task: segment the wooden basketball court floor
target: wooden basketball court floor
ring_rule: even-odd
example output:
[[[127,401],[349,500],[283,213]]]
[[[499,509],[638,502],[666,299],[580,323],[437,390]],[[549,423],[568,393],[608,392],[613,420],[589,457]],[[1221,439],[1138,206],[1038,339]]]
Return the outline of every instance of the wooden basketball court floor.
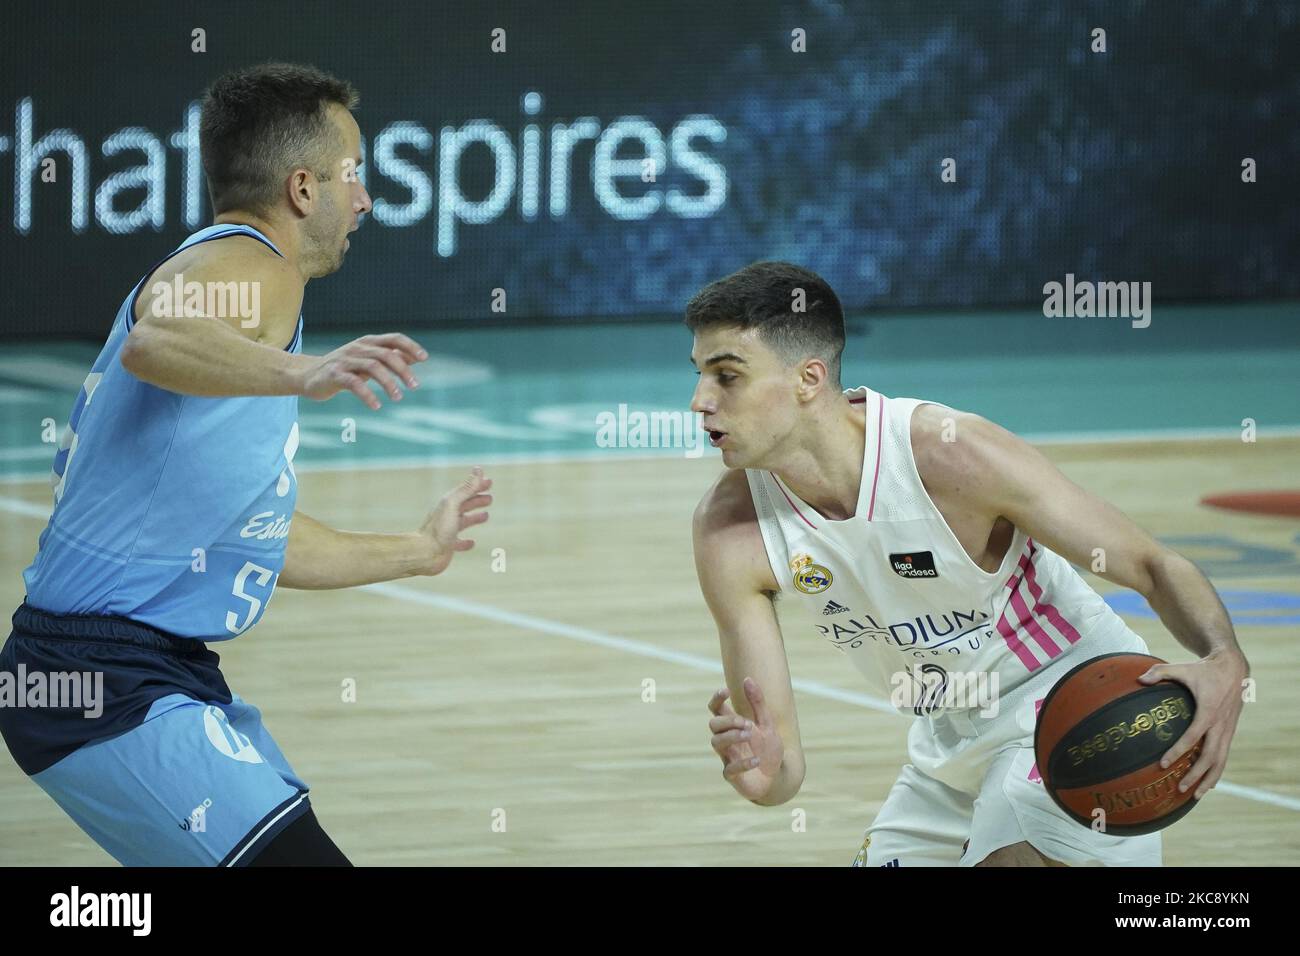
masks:
[[[785,635],[809,767],[803,789],[789,804],[769,809],[749,805],[724,782],[708,741],[706,700],[721,681],[715,632],[696,586],[690,543],[691,509],[721,467],[716,459],[677,456],[490,464],[497,501],[473,551],[459,556],[445,575],[338,592],[278,591],[256,630],[218,649],[231,688],[262,710],[266,724],[311,790],[318,817],[356,864],[847,865],[903,762],[907,721],[864,696],[855,672],[838,650],[805,632]],[[1294,488],[1300,438],[1271,436],[1252,443],[1223,439],[1044,445],[1063,471],[1202,564],[1220,589],[1300,597],[1297,520],[1212,510],[1197,503],[1208,491]],[[1258,681],[1257,700],[1244,709],[1224,783],[1164,836],[1166,864],[1278,865],[1300,863],[1300,699],[1295,610],[1275,617],[1243,614],[1237,630]],[[339,528],[404,531],[465,469],[380,465],[336,470],[301,468],[298,507]],[[0,758],[0,865],[111,865],[110,861],[6,755]],[[13,608],[23,598],[21,576],[49,508],[48,483],[22,480],[1,488],[0,607]],[[1153,617],[1125,616],[1157,655],[1180,662],[1190,658]],[[355,702],[343,699],[348,681],[355,682]]]

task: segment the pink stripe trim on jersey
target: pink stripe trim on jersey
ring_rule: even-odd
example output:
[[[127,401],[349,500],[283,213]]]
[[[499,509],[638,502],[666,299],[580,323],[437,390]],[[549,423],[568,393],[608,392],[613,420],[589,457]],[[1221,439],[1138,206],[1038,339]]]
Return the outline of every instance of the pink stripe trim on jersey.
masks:
[[[811,523],[796,506],[779,481],[773,473],[769,472],[778,488],[786,499],[790,506],[809,527],[815,530],[816,526]]]
[[[1021,661],[1029,671],[1034,671],[1041,665],[1031,651],[1024,646],[1007,620],[1004,613],[997,622],[996,628],[1004,638],[1008,647]]]
[[[880,468],[881,448],[883,425],[883,397],[878,397],[879,412],[878,413],[877,444],[876,465],[867,520],[872,521]]]
[[[1026,667],[1031,672],[1041,666],[1041,662],[1035,656],[1022,642],[1007,617],[1005,606],[996,624],[996,628],[1006,642],[1008,647]],[[1022,555],[1018,566],[1003,586],[1011,589],[1013,598],[1019,586],[1023,575],[1024,565],[1027,555]]]
[[[1035,618],[1022,596],[1019,587],[1011,594],[1010,603],[1014,607],[1019,619],[1016,625],[1027,632],[1048,655],[1049,659],[1061,655],[1061,649],[1052,639]],[[1025,557],[1021,561],[1028,561]]]
[[[1018,619],[1013,626],[1008,619],[1005,607],[996,629],[1007,639],[1008,645],[1031,671],[1042,665],[1033,655],[1025,651],[1016,634],[1017,629],[1027,633],[1047,654],[1049,660],[1061,654],[1062,650],[1035,617],[1044,616],[1059,634],[1072,645],[1082,636],[1059,612],[1053,605],[1043,602],[1043,589],[1036,579],[1036,569],[1031,557],[1039,550],[1032,539],[1027,539],[1026,553],[1021,555],[1017,568],[1006,584],[1011,590],[1007,606],[1013,608]],[[1022,582],[1035,602],[1031,611],[1020,591]],[[1026,654],[1033,662],[1026,660]]]
[[[1035,601],[1034,609],[1036,613],[1043,613],[1056,630],[1071,644],[1075,643],[1080,640],[1081,636],[1077,630],[1067,621],[1063,617],[1053,605],[1042,602],[1043,592],[1041,586],[1036,582],[1035,568],[1031,561],[1025,572],[1025,582]],[[1030,556],[1037,550],[1033,541],[1029,539]]]

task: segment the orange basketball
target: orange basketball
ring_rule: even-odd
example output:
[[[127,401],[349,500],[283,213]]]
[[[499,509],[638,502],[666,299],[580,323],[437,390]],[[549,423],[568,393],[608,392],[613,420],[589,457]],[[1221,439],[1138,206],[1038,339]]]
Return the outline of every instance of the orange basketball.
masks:
[[[1102,809],[1104,832],[1119,835],[1137,835],[1157,831],[1180,819],[1195,804],[1193,787],[1181,794],[1177,786],[1200,754],[1201,741],[1168,768],[1160,768],[1160,759],[1191,725],[1195,710],[1195,699],[1185,686],[1169,679],[1145,686],[1136,679],[1154,665],[1166,662],[1148,655],[1118,653],[1098,657],[1072,668],[1048,693],[1038,715],[1034,743],[1039,773],[1050,796],[1065,813],[1086,827],[1094,825]]]

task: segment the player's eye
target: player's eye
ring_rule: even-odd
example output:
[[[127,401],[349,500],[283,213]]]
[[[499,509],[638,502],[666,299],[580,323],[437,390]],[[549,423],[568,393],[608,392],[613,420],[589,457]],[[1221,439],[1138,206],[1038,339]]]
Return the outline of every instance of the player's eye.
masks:
[[[738,376],[732,373],[726,372],[720,372],[718,375],[718,379],[721,384],[727,385],[734,381]]]

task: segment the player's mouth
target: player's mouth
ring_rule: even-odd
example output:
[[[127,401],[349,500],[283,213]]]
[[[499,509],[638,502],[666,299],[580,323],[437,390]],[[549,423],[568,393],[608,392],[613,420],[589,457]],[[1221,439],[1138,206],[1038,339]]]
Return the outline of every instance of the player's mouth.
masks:
[[[708,428],[708,432],[710,439],[710,444],[714,447],[720,447],[729,435],[725,432]]]

